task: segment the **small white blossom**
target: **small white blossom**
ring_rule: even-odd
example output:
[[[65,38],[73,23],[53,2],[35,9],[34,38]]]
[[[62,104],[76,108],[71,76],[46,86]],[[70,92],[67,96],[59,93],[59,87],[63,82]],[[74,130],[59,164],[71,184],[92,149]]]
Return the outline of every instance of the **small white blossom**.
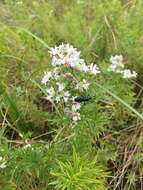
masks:
[[[108,71],[112,71],[117,73],[121,73],[123,68],[124,68],[123,60],[123,56],[121,55],[114,55],[116,56],[111,56],[110,61],[111,65],[109,66]]]
[[[52,75],[55,80],[58,80],[60,78],[59,71],[57,67],[55,67],[52,71]]]
[[[116,72],[117,65],[113,64],[110,64],[109,69],[108,67],[108,71],[111,71]]]
[[[53,56],[55,56],[59,53],[58,52],[57,50],[58,50],[56,46],[54,47],[56,48],[50,48],[50,49],[49,53]]]
[[[31,144],[25,144],[27,145],[23,146],[23,149],[26,149],[31,148]]]
[[[58,87],[58,91],[60,92],[64,90],[65,86],[65,85],[66,84],[57,82],[56,84]]]
[[[83,81],[76,84],[75,89],[80,90],[78,91],[88,90],[90,84],[89,84],[87,80],[83,79]]]
[[[23,138],[23,134],[21,133],[19,133],[19,136]]]
[[[71,100],[74,104],[76,97],[77,99],[77,96],[73,96],[72,98],[71,96]]]
[[[0,160],[1,162],[3,158],[0,156]]]
[[[64,60],[60,58],[58,58],[54,56],[52,59],[52,66],[57,67],[55,66],[60,66],[65,64]]]
[[[76,83],[75,89],[81,91],[83,90],[82,83],[78,83],[77,85]]]
[[[55,91],[53,87],[50,87],[50,88],[45,91],[48,93],[48,94],[47,98],[51,99],[55,94]]]
[[[100,73],[99,69],[96,64],[92,64],[90,65],[89,66],[89,71],[90,73],[95,75],[99,73]]]
[[[83,89],[88,90],[90,84],[89,84],[87,80],[83,79]]]
[[[114,55],[116,56],[111,56],[110,60],[111,64],[115,64],[115,65],[123,62],[123,56],[121,55]]]
[[[76,122],[80,120],[81,120],[80,113],[76,112],[76,113],[72,118],[73,121]]]
[[[6,162],[4,162],[0,164],[0,168],[3,169],[7,167]]]
[[[44,74],[44,78],[43,76],[41,83],[43,84],[46,84],[52,76],[52,72],[45,72]]]
[[[134,71],[132,71],[128,69],[124,69],[123,58],[123,56],[121,55],[117,55],[113,57],[112,55],[110,59],[111,64],[108,69],[108,71],[112,71],[116,73],[121,73],[123,76],[123,78],[129,78],[127,79],[131,78],[135,78],[137,77],[137,73]]]
[[[61,45],[54,47],[56,48],[51,48],[49,52],[51,54],[52,58],[52,65],[54,66],[58,66],[65,65],[69,67],[75,67],[79,64],[83,64],[84,60],[80,58],[80,53],[77,49],[72,46],[68,44],[61,44]]]
[[[58,96],[56,96],[55,100],[58,104],[60,102],[61,98],[61,96],[59,94]]]
[[[123,78],[136,78],[137,77],[137,73],[134,71],[131,72],[129,69],[125,69],[123,72]]]
[[[77,123],[78,122],[74,122],[74,121],[70,123],[69,128],[73,128],[72,129],[76,127]]]
[[[80,70],[85,71],[83,72],[88,72],[89,71],[89,67],[84,63],[80,65]]]
[[[75,112],[80,110],[81,106],[81,104],[77,102],[76,102],[74,103],[73,103],[72,107],[72,111]]]
[[[69,91],[67,91],[65,92],[63,97],[65,102],[66,102],[70,99],[69,98],[71,95]]]

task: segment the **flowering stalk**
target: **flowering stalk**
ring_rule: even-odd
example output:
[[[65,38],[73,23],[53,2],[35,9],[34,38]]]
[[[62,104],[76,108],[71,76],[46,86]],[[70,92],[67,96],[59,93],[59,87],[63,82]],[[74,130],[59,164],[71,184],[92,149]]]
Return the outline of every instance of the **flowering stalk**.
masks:
[[[81,103],[77,102],[76,101],[77,97],[82,93],[86,93],[90,86],[90,84],[88,80],[92,75],[96,76],[100,72],[98,67],[94,64],[88,65],[85,63],[84,59],[81,59],[80,54],[80,53],[77,49],[72,46],[68,44],[62,44],[54,48],[50,48],[49,52],[51,56],[52,60],[51,64],[53,68],[49,71],[45,72],[41,82],[44,85],[47,95],[45,98],[50,101],[53,101],[55,104],[60,105],[61,103],[65,106],[63,111],[67,117],[71,119],[72,121],[73,126],[77,124],[77,123],[81,118],[80,113]],[[80,73],[82,73],[80,74],[86,73],[86,79],[82,77],[81,76],[78,80],[77,77],[73,74]]]
[[[111,64],[110,65],[108,69],[108,71],[111,71],[117,73],[121,73],[123,78],[128,79],[132,78],[136,78],[137,77],[137,73],[134,71],[132,71],[128,69],[124,69],[123,56],[121,55],[114,55],[116,56],[111,56],[110,61]]]
[[[49,49],[49,52],[52,60],[51,63],[52,69],[45,72],[43,77],[41,81],[45,89],[46,95],[45,99],[49,100],[51,102],[56,106],[54,107],[62,105],[63,112],[71,121],[71,126],[74,127],[81,118],[80,111],[82,104],[80,101],[78,101],[80,94],[85,94],[89,89],[91,85],[89,81],[95,80],[91,76],[95,76],[100,73],[100,71],[96,64],[87,65],[84,60],[80,57],[80,53],[77,49],[72,46],[68,44],[62,44]],[[132,78],[137,76],[137,72],[133,71],[132,72],[128,69],[124,69],[123,59],[123,55],[117,55],[115,56],[111,56],[110,60],[111,64],[108,69],[109,71],[122,74],[123,78]],[[131,111],[136,112],[130,106],[126,105]],[[88,97],[84,99],[89,99]],[[122,100],[119,101],[122,102]]]

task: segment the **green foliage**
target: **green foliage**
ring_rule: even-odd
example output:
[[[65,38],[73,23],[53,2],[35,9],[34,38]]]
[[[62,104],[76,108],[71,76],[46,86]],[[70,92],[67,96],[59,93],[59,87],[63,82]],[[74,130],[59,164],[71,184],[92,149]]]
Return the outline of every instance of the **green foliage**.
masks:
[[[132,0],[128,1],[124,0],[59,0],[25,0],[21,1],[15,0],[4,0],[0,2],[0,148],[0,155],[3,159],[0,162],[6,162],[6,168],[0,168],[0,190],[38,190],[65,189],[70,190],[93,189],[125,189],[123,190],[141,189],[142,185],[143,159],[142,111],[143,95],[142,87],[143,83],[143,45],[143,27],[142,23],[143,13],[143,4],[142,0]],[[51,58],[48,52],[49,48],[62,43],[62,42],[71,44],[81,52],[82,57],[88,64],[93,63],[98,65],[102,73],[95,78],[89,78],[92,85],[90,89],[86,94],[92,97],[90,101],[82,103],[81,115],[81,119],[75,128],[70,128],[69,125],[70,120],[65,115],[60,106],[54,109],[49,102],[45,100],[45,92],[44,86],[40,85],[43,74],[47,69],[51,69]],[[138,75],[137,79],[133,80],[123,79],[120,74],[107,72],[110,56],[117,54],[122,54],[124,58],[125,67],[137,71]],[[77,73],[73,74],[80,80],[86,76]],[[25,148],[28,143],[32,147]],[[107,170],[111,172],[109,177]]]
[[[16,190],[16,185],[13,183],[12,182],[8,182],[8,180],[2,177],[0,177],[0,190]]]
[[[90,189],[95,190],[97,189],[106,190],[106,184],[105,177],[107,177],[107,175],[101,167],[97,162],[96,159],[90,161],[88,158],[82,156],[82,157],[78,155],[77,154],[74,149],[72,157],[70,160],[71,161],[57,161],[57,169],[56,167],[54,172],[53,170],[51,173],[55,178],[55,181],[51,182],[51,185],[54,185],[57,190],[63,189],[72,190],[79,190],[83,189],[88,190]]]

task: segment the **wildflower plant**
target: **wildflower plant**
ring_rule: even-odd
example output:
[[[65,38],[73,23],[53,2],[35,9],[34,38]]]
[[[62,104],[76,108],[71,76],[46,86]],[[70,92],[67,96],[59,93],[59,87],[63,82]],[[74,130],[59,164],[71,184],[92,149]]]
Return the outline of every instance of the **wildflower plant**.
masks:
[[[80,100],[80,96],[84,97],[83,101],[87,99],[90,91],[93,87],[92,83],[96,80],[96,75],[100,73],[100,71],[97,65],[92,63],[93,64],[87,64],[84,59],[81,58],[79,51],[71,45],[62,43],[61,45],[50,48],[49,52],[51,57],[51,69],[46,71],[45,72],[41,82],[47,94],[48,95],[44,98],[49,101],[53,104],[61,107],[63,112],[71,121],[70,126],[74,127],[81,118],[80,110],[82,106],[82,100]],[[138,74],[134,71],[131,72],[129,69],[124,69],[123,56],[121,55],[117,55],[115,56],[111,56],[110,61],[110,65],[107,71],[111,72],[120,73],[123,78],[135,78]]]
[[[101,190],[107,190],[106,185],[106,180],[105,180],[108,174],[103,170],[106,170],[99,166],[97,161],[95,157],[92,161],[91,161],[86,158],[86,156],[85,155],[84,159],[74,151],[71,160],[67,161],[57,161],[57,167],[51,173],[54,178],[54,181],[49,184],[54,185],[56,189],[71,190],[80,190],[82,189],[87,190],[91,189],[92,190],[100,189]]]
[[[124,68],[125,66],[123,62],[123,56],[121,55],[114,55],[116,56],[111,56],[110,61],[111,64],[110,65],[108,69],[108,71],[111,71],[117,73],[121,73],[122,77],[126,79],[135,78],[137,77],[137,73],[134,71],[129,70],[131,69],[126,69]]]
[[[71,125],[73,127],[75,126],[77,122],[81,119],[80,114],[80,110],[82,105],[79,100],[78,102],[78,98],[81,94],[83,96],[87,94],[90,88],[91,83],[90,85],[91,78],[95,77],[100,71],[96,64],[92,64],[88,65],[85,63],[84,59],[81,59],[80,54],[80,53],[77,49],[72,46],[68,44],[62,44],[54,48],[50,48],[49,52],[51,56],[52,60],[51,64],[52,68],[51,70],[46,71],[43,77],[41,82],[43,85],[47,94],[48,95],[44,98],[62,107],[63,110],[62,110],[65,114],[67,116],[72,120]]]
[[[85,0],[71,1],[64,0],[56,1],[5,0],[0,2],[0,81],[0,190],[23,190],[72,189],[129,189],[142,189],[142,163],[143,159],[142,150],[143,139],[142,130],[143,93],[142,88],[143,82],[142,71],[143,55],[142,36],[143,0],[125,2],[120,0],[102,1]],[[71,148],[75,147],[74,154]],[[111,176],[105,171],[110,171]]]

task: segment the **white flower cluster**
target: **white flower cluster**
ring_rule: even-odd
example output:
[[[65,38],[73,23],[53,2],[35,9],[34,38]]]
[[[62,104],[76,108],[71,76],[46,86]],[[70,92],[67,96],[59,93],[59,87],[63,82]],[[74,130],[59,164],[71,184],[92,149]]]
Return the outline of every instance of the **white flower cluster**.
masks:
[[[123,78],[136,78],[137,77],[137,73],[134,71],[132,71],[128,69],[124,69],[123,74]]]
[[[96,64],[92,64],[88,65],[85,63],[84,59],[81,59],[79,51],[71,45],[62,43],[62,44],[53,48],[50,48],[49,52],[51,56],[52,60],[51,63],[52,69],[49,71],[45,72],[41,82],[44,86],[47,95],[45,98],[53,104],[58,104],[68,118],[71,118],[72,122],[72,124],[76,125],[77,121],[81,120],[80,109],[82,104],[78,102],[77,101],[78,95],[79,97],[82,92],[82,94],[86,93],[89,89],[91,85],[89,82],[89,77],[91,76],[95,76],[99,73],[100,73],[99,69]],[[110,61],[110,65],[108,69],[108,71],[112,71],[113,72],[122,74],[123,79],[124,78],[132,78],[137,76],[137,73],[124,68],[123,60],[123,56],[121,55],[114,55],[116,56],[111,56]]]
[[[58,73],[58,71],[59,73],[58,68],[55,68],[51,71],[49,71],[44,73],[44,77],[42,79],[41,83],[46,85],[47,82],[51,79],[59,80],[57,79],[60,77]]]
[[[6,162],[4,158],[0,156],[0,168],[3,169],[7,167]]]
[[[64,103],[64,112],[68,117],[72,119],[72,124],[76,124],[81,118],[80,117],[80,112],[81,104],[75,101],[76,96],[80,95],[81,92],[86,92],[89,88],[90,84],[87,79],[82,78],[79,82],[73,74],[74,72],[76,73],[80,72],[87,73],[90,75],[95,75],[99,73],[100,73],[99,69],[97,65],[91,64],[92,65],[87,65],[84,60],[80,58],[80,53],[77,49],[72,46],[68,44],[62,44],[54,48],[50,48],[49,52],[52,58],[52,63],[50,64],[54,67],[49,71],[45,72],[41,82],[46,88],[46,92],[47,94],[46,99],[52,102],[58,103],[59,104]]]
[[[51,54],[52,58],[52,65],[55,66],[59,66],[64,65],[71,68],[75,68],[74,69],[86,72],[88,72],[95,75],[99,73],[100,73],[99,68],[95,65],[92,64],[88,66],[83,59],[80,58],[80,53],[77,49],[72,46],[68,44],[61,44],[61,45],[54,47],[56,48],[51,48],[49,52]]]
[[[125,78],[129,78],[127,79],[131,78],[135,78],[137,77],[137,73],[134,71],[132,71],[128,69],[124,69],[123,56],[121,55],[114,55],[116,56],[111,56],[110,61],[111,64],[110,65],[108,69],[108,71],[111,71],[117,73],[121,73],[124,79]]]

